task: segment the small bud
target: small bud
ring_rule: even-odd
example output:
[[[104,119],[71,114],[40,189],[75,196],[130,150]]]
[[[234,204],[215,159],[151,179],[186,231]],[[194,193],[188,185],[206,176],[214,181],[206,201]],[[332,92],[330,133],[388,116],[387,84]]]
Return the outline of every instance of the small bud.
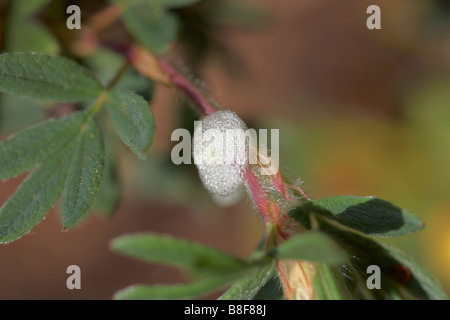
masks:
[[[289,260],[280,260],[278,263],[279,276],[283,287],[284,295],[287,300],[316,300],[314,289],[314,279],[316,268],[315,264],[307,261]]]

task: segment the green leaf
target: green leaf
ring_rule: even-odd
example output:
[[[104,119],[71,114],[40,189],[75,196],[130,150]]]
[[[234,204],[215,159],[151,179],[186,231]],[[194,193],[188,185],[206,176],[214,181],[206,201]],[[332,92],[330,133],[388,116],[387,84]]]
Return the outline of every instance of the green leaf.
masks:
[[[202,0],[157,0],[156,2],[159,4],[164,7],[177,8],[187,6],[200,2]]]
[[[173,14],[164,10],[163,8],[149,2],[144,2],[138,1],[127,8],[122,17],[124,24],[131,34],[142,44],[157,54],[161,54],[168,50],[170,42],[174,41],[177,35],[178,28],[178,24],[177,20]]]
[[[72,61],[63,57],[33,53],[5,53],[0,55],[0,91],[10,94],[33,98],[60,101],[81,101],[96,98],[102,92],[102,88],[99,82],[89,73],[83,68]]]
[[[44,218],[46,214],[54,205],[62,193],[68,173],[72,159],[73,149],[73,145],[69,145],[67,148],[63,149],[57,154],[38,168],[21,184],[17,190],[0,209],[0,242],[3,243],[15,240],[31,230],[34,226]]]
[[[100,189],[95,201],[94,209],[100,213],[105,216],[109,216],[113,215],[116,211],[119,205],[122,193],[122,184],[119,176],[118,169],[114,161],[114,156],[113,152],[109,152],[108,143],[106,143],[106,152],[105,165],[103,177],[100,187]]]
[[[253,300],[282,300],[286,297],[284,297],[284,293],[281,282],[280,283],[279,273],[274,271],[271,277],[269,277],[264,285],[260,288],[258,292],[253,298]]]
[[[338,273],[332,270],[328,265],[322,263],[317,266],[316,274],[314,280],[314,288],[317,300],[344,300],[349,299],[350,295]]]
[[[29,20],[21,19],[16,19],[8,26],[10,27],[8,36],[6,46],[11,52],[38,52],[52,54],[56,54],[59,48],[57,42],[45,28],[39,24],[30,22]]]
[[[15,0],[8,5],[13,8],[12,10],[14,14],[20,17],[29,17],[33,15],[33,14],[37,14],[39,10],[41,10],[51,1],[49,0],[35,0],[31,1],[27,0]],[[12,9],[10,7],[9,10],[11,10]]]
[[[376,265],[380,267],[382,275],[381,293],[390,296],[392,292],[405,292],[409,294],[408,298],[412,297],[420,299],[448,299],[437,280],[412,259],[399,250],[391,247],[367,237],[353,232],[348,232],[339,229],[325,221],[319,220],[321,230],[334,238],[336,242],[340,243],[341,247],[345,248],[352,260],[350,261],[359,269],[359,274],[366,275],[368,265]]]
[[[91,119],[87,124],[85,129],[81,136],[77,138],[77,146],[75,150],[69,175],[67,178],[61,210],[63,226],[65,229],[69,229],[83,218],[92,205],[99,190],[103,175],[105,160],[105,153],[102,132],[96,119]]]
[[[145,159],[145,154],[150,147],[153,141],[155,129],[154,119],[148,104],[143,98],[129,91],[113,91],[108,93],[108,98],[106,102],[106,106],[111,116],[114,127],[124,143],[129,146],[132,151],[141,159]]]
[[[233,279],[225,277],[219,278],[211,278],[188,284],[184,284],[152,286],[146,285],[134,285],[117,292],[114,298],[120,300],[161,300],[188,299],[207,294],[217,290],[229,284]]]
[[[46,121],[24,130],[8,138],[0,144],[0,179],[8,179],[31,169],[46,159],[51,155],[67,144],[80,131],[81,127],[86,120],[84,113],[76,113],[59,119],[53,119]]]
[[[269,253],[277,259],[282,260],[288,259],[291,260],[300,260],[319,261],[331,264],[337,264],[344,263],[347,258],[345,252],[329,237],[323,233],[310,231],[306,233],[300,234],[292,237],[280,245],[272,252]]]
[[[260,290],[273,275],[275,267],[275,263],[276,262],[272,261],[266,264],[253,274],[238,281],[233,284],[218,300],[251,300],[257,295]]]
[[[10,95],[0,95],[0,132],[14,132],[42,121],[47,118],[44,108],[39,102],[32,100]]]
[[[298,215],[307,212],[315,212],[365,234],[382,237],[393,237],[400,236],[418,231],[423,228],[423,222],[406,210],[399,208],[387,201],[374,197],[339,196],[312,201],[297,209],[297,212],[292,212],[291,215]]]
[[[169,265],[188,269],[196,274],[221,274],[238,271],[248,266],[246,263],[238,258],[210,247],[199,244],[176,239],[168,236],[162,235],[138,233],[129,235],[122,236],[113,240],[111,244],[112,249],[117,252],[128,256],[147,261]]]
[[[380,247],[385,249],[389,257],[396,260],[399,263],[393,266],[400,266],[405,267],[411,272],[412,278],[407,280],[403,285],[414,294],[420,297],[426,297],[427,299],[438,300],[447,300],[448,298],[444,292],[438,281],[421,266],[403,252],[395,248],[379,243]],[[390,273],[394,272],[394,280],[396,277],[396,267],[390,269]],[[398,283],[400,279],[396,279]]]
[[[48,4],[49,0],[37,0],[33,1],[25,0],[16,0],[9,3],[7,18],[7,26],[5,29],[5,51],[12,52],[37,52],[51,54],[56,54],[59,48],[57,41],[54,38],[34,16],[38,14],[38,11]]]

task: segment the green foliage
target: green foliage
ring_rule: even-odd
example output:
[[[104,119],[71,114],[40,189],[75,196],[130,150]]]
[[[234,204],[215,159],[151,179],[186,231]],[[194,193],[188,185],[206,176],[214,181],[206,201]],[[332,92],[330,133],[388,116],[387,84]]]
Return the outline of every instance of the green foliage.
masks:
[[[254,298],[263,287],[270,278],[273,277],[274,267],[275,269],[275,263],[271,262],[273,263],[268,263],[260,268],[260,269],[253,274],[235,282],[219,299],[222,300],[250,300]]]
[[[102,134],[97,119],[93,119],[86,124],[86,128],[77,139],[71,167],[67,179],[61,210],[63,227],[69,229],[78,222],[87,212],[92,205],[97,194],[101,183],[104,169],[105,153]]]
[[[343,250],[336,245],[333,240],[323,233],[315,232],[309,232],[301,234],[292,237],[278,246],[271,254],[278,260],[297,260],[320,261],[332,264],[344,263],[346,259],[346,256]]]
[[[316,292],[317,299],[322,300],[343,300],[350,299],[351,296],[347,289],[338,272],[337,272],[327,265],[322,263],[318,266],[315,277],[314,282],[314,288]]]
[[[149,2],[138,2],[127,9],[123,16],[123,21],[127,28],[136,38],[141,44],[147,47],[156,53],[162,53],[168,50],[170,42],[174,41],[177,35],[178,22],[174,15],[160,7],[155,6]]]
[[[420,229],[421,222],[409,213],[394,206],[388,202],[372,197],[339,196],[315,201],[306,201],[289,212],[290,216],[304,227],[311,230],[295,235],[267,251],[256,250],[252,258],[246,262],[211,248],[163,236],[148,234],[140,234],[121,237],[112,242],[112,248],[116,251],[129,256],[147,261],[156,262],[184,268],[191,274],[204,276],[203,282],[166,286],[133,286],[120,291],[115,297],[122,299],[173,299],[195,297],[220,288],[235,279],[234,283],[219,299],[254,299],[265,287],[267,282],[272,279],[275,265],[278,260],[296,260],[317,262],[314,280],[314,290],[317,299],[335,300],[352,299],[447,299],[436,280],[421,267],[401,252],[376,241],[361,232],[366,230],[368,234],[391,235],[394,228],[406,233]],[[368,265],[377,265],[381,268],[382,290],[371,291],[366,287],[367,271]],[[372,230],[369,225],[380,215],[388,228],[383,232],[374,232],[378,227],[376,223]],[[404,217],[404,225],[398,225],[397,213]],[[345,219],[338,215],[347,212],[351,212],[351,218]],[[233,279],[222,277],[231,274]]]
[[[44,24],[36,20],[34,16],[48,4],[49,0],[36,0],[32,1],[28,0],[16,0],[9,3],[9,15],[8,15],[5,38],[5,45],[8,51],[13,52],[37,52],[49,54],[56,54],[59,48],[57,42],[43,25]]]
[[[115,128],[124,143],[129,146],[132,151],[141,159],[145,159],[145,154],[150,147],[153,141],[155,129],[154,120],[148,104],[143,98],[130,91],[118,91],[114,90],[109,93],[106,103],[106,106],[111,116]]]
[[[128,235],[117,238],[113,240],[111,246],[114,251],[136,258],[151,262],[155,262],[178,267],[184,268],[196,274],[220,274],[232,272],[248,267],[246,263],[235,257],[209,247],[204,246],[199,244],[175,239],[171,237],[152,234],[137,234],[133,235]]]
[[[186,6],[200,2],[200,0],[158,0],[154,2],[157,3],[162,6],[166,8],[176,8]]]
[[[70,140],[74,139],[75,135],[80,131],[83,124],[86,120],[85,114],[81,113],[76,113],[60,119],[52,119],[31,127],[11,136],[0,144],[0,161],[2,165],[0,168],[0,179],[8,179],[33,168],[49,157],[56,151],[68,144]]]
[[[142,159],[152,143],[155,128],[153,117],[146,101],[136,94],[125,91],[111,91],[102,87],[97,79],[84,69],[72,61],[62,57],[30,53],[5,53],[0,56],[0,90],[10,94],[31,98],[46,99],[57,101],[78,101],[96,99],[95,103],[82,112],[78,112],[56,119],[51,119],[32,126],[12,135],[0,144],[0,179],[9,179],[27,171],[35,169],[12,196],[4,203],[0,210],[0,242],[9,242],[17,239],[32,229],[56,203],[60,196],[64,194],[61,206],[62,224],[65,229],[71,228],[82,219],[93,205],[98,194],[104,175],[105,163],[109,164],[105,183],[118,178],[114,174],[115,163],[110,159],[106,159],[103,133],[98,120],[101,115],[99,112],[106,101],[114,124],[117,131],[124,141]],[[107,211],[116,208],[119,186],[105,186],[100,202]]]
[[[356,231],[368,230],[368,234],[372,234],[368,221],[375,221],[380,212],[386,224],[387,232],[395,228],[399,230],[418,230],[417,226],[423,224],[416,218],[404,219],[406,226],[411,220],[413,227],[399,226],[397,218],[387,218],[387,214],[397,215],[400,210],[384,210],[395,206],[385,201],[377,199],[375,204],[371,201],[377,198],[357,197],[351,196],[347,197],[340,196],[336,199],[330,198],[308,202],[290,211],[289,215],[308,229],[312,229],[311,216],[312,215],[317,228],[329,236],[342,248],[346,251],[349,258],[349,264],[342,265],[350,271],[346,276],[346,285],[352,289],[352,296],[360,298],[369,298],[390,299],[394,297],[405,299],[413,298],[420,299],[446,299],[447,297],[438,283],[427,271],[403,253]],[[365,286],[365,280],[361,278],[361,274],[366,274],[367,267],[371,265],[379,266],[381,270],[382,289],[369,292]],[[332,213],[348,212],[347,211],[362,213],[358,215],[354,214],[351,220],[344,219],[342,224],[338,219],[329,219]],[[327,293],[325,283],[314,284],[324,296],[338,297],[336,292]],[[324,270],[316,280],[322,282],[330,278],[329,271]],[[329,287],[343,288],[343,286],[330,283]],[[349,229],[349,226],[359,226],[355,230]],[[352,211],[355,205],[359,207],[357,211]],[[322,209],[327,208],[326,213],[316,208]],[[371,202],[369,206],[363,205]],[[330,277],[339,279],[334,275]],[[376,222],[374,228],[378,227]]]
[[[70,60],[59,56],[55,56],[33,53],[7,53],[0,55],[0,91],[11,94],[32,98],[59,101],[79,101],[92,99],[98,97],[102,90],[100,83],[86,70]]]
[[[236,280],[244,278],[244,282],[240,290],[250,285],[256,286],[255,280],[252,284],[247,281],[250,274],[263,272],[267,273],[267,261],[246,262],[236,257],[206,246],[196,243],[175,239],[169,236],[145,233],[122,236],[113,240],[110,247],[115,251],[128,256],[150,262],[155,262],[185,269],[192,276],[200,280],[189,284],[181,284],[165,286],[157,285],[152,286],[144,285],[137,285],[126,288],[116,294],[116,299],[178,299],[191,298],[217,290]]]
[[[159,54],[163,53],[169,49],[170,43],[176,40],[178,33],[179,23],[176,17],[169,9],[181,8],[198,2],[201,0],[161,0],[153,1],[137,0],[133,1],[123,0],[112,0],[123,6],[125,10],[122,16],[122,21],[127,29],[136,39],[139,43],[145,46],[155,53]]]
[[[29,231],[39,222],[43,219],[49,209],[56,203],[64,188],[67,175],[72,161],[73,145],[59,151],[58,153],[53,155],[51,160],[46,162],[36,169],[20,186],[14,195],[4,204],[0,210],[0,243],[9,242],[17,239]]]
[[[169,300],[193,298],[207,294],[219,289],[231,282],[234,278],[231,279],[227,277],[221,277],[217,278],[212,278],[201,280],[197,282],[186,284],[181,284],[161,286],[155,285],[156,286],[142,285],[134,285],[117,292],[114,298],[120,300],[164,300],[169,299]]]
[[[365,234],[383,237],[393,237],[400,236],[418,231],[423,228],[423,222],[406,210],[399,208],[384,200],[373,197],[341,196],[337,196],[328,198],[317,200],[297,209],[300,211],[312,211],[334,221]],[[304,212],[292,212],[293,215],[300,214],[304,214]]]
[[[23,112],[33,116],[23,123],[29,123],[42,117],[42,111],[28,112],[27,108],[39,106],[33,99],[45,102],[49,108],[55,102],[69,102],[72,113],[35,124],[5,139],[0,145],[0,181],[31,171],[15,192],[0,208],[0,243],[14,241],[30,231],[62,197],[61,212],[63,229],[68,229],[80,222],[94,206],[109,216],[117,209],[122,189],[116,159],[113,130],[138,158],[145,159],[154,139],[155,124],[148,100],[153,86],[149,80],[135,77],[123,84],[129,57],[117,57],[107,50],[79,60],[83,64],[103,65],[98,75],[101,81],[89,70],[67,58],[50,54],[68,50],[63,43],[57,43],[37,17],[40,11],[49,4],[49,0],[28,1],[19,0],[9,3],[4,45],[8,51],[23,51],[0,54],[0,90],[8,96],[2,96],[2,104],[19,103]],[[115,299],[192,299],[230,286],[220,299],[257,299],[263,297],[280,298],[279,262],[309,261],[316,267],[313,283],[316,298],[336,300],[347,299],[447,299],[439,284],[427,271],[403,253],[378,241],[372,237],[398,237],[421,230],[424,224],[411,213],[388,202],[374,197],[337,196],[324,199],[300,202],[288,212],[287,223],[293,230],[279,230],[280,226],[268,222],[262,244],[249,259],[245,260],[201,244],[150,233],[126,235],[112,240],[111,249],[128,257],[184,269],[192,282],[172,285],[133,285],[116,293]],[[235,21],[249,22],[250,11],[224,6],[205,17],[199,11],[182,8],[196,4],[201,0],[115,0],[123,9],[121,20],[132,38],[156,54],[165,53],[178,36],[179,30],[190,19],[197,23],[184,29],[185,36],[195,29],[193,36],[201,49],[209,47],[212,33],[210,20],[226,10]],[[371,264],[381,268],[381,290],[371,291],[366,286],[366,270]],[[159,188],[173,188],[173,179],[166,179],[166,171],[173,171],[171,167],[150,177]],[[440,103],[436,114],[427,112],[419,118],[432,126],[443,118]],[[117,66],[109,67],[118,61],[124,64],[115,77],[108,73]],[[2,110],[2,126],[14,112],[11,107],[6,113]],[[431,135],[445,135],[449,130],[443,125]],[[202,57],[200,48],[193,56]],[[113,80],[103,86],[104,78]]]
[[[118,207],[120,202],[122,191],[122,184],[118,170],[118,167],[115,162],[115,153],[111,151],[106,141],[106,148],[105,165],[103,177],[98,194],[95,200],[94,210],[100,213],[105,216],[110,216],[114,214]]]

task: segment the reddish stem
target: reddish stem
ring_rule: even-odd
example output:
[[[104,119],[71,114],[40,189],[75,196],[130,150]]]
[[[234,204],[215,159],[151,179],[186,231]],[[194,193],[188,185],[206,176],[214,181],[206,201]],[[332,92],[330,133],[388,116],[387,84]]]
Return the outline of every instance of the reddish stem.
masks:
[[[270,211],[268,195],[261,185],[257,178],[249,166],[246,171],[244,179],[252,197],[262,216],[265,223],[270,222]]]
[[[206,116],[216,111],[215,107],[212,107],[210,103],[201,93],[188,79],[167,63],[160,59],[158,59],[158,63],[160,68],[168,75],[172,83],[179,89],[184,92],[189,99],[199,108],[202,114]]]
[[[311,200],[307,195],[304,190],[300,187],[295,185],[290,185],[288,186],[296,190],[307,200]]]

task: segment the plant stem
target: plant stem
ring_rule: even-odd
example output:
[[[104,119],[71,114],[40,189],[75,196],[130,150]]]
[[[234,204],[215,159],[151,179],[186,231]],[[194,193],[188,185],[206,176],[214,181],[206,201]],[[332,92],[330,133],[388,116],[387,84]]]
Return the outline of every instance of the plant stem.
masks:
[[[88,118],[90,118],[97,114],[103,106],[107,98],[107,92],[115,87],[120,80],[126,72],[129,66],[130,65],[128,61],[124,61],[126,62],[121,66],[117,72],[111,80],[106,86],[106,87],[99,96],[94,104],[91,106],[87,112]]]
[[[128,69],[129,65],[130,67],[130,63],[127,59],[120,68],[115,75],[110,81],[107,85],[106,88],[107,91],[111,90],[121,79]]]
[[[90,106],[86,113],[88,117],[88,119],[90,119],[98,113],[103,106],[107,98],[107,93],[106,91],[102,91],[102,92],[99,96],[94,104]]]
[[[158,63],[160,67],[169,77],[172,83],[179,89],[198,107],[202,114],[206,116],[216,111],[216,110],[206,98],[202,94],[188,79],[167,63],[160,59],[158,59]]]
[[[116,21],[120,17],[125,8],[118,4],[113,4],[108,7],[97,13],[89,19],[88,25],[94,32],[98,32],[102,29],[106,27]]]

